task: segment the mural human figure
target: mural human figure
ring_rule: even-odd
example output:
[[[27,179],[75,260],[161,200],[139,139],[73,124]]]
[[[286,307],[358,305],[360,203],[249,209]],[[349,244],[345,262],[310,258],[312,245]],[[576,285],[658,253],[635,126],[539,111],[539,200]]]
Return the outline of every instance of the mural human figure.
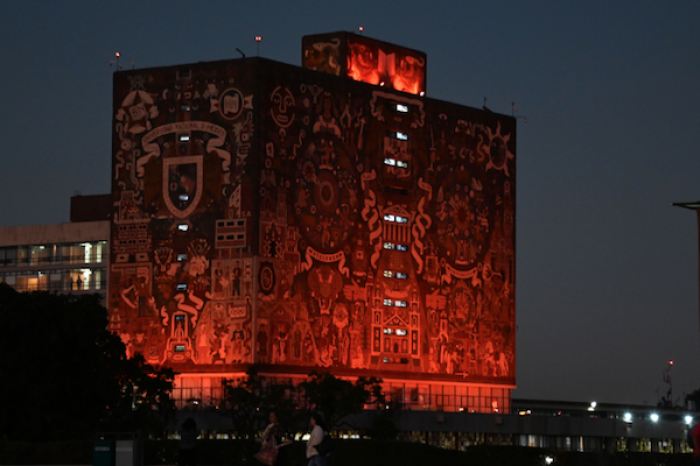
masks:
[[[233,270],[232,289],[232,296],[240,296],[241,293],[240,288],[241,277],[242,275],[239,261],[237,261]]]

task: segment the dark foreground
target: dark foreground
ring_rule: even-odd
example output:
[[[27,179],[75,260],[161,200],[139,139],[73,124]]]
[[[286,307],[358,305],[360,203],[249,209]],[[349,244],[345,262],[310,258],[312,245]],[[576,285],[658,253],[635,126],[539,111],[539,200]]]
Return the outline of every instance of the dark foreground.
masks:
[[[423,466],[431,464],[443,466],[546,466],[546,456],[553,458],[553,466],[692,466],[692,459],[690,454],[625,453],[608,454],[553,451],[534,448],[499,446],[472,446],[465,452],[443,449],[420,444],[363,440],[346,440],[337,442],[337,448],[330,458],[329,466]],[[0,441],[0,465],[93,465],[93,441],[84,441],[38,444]],[[258,446],[255,442],[227,440],[202,440],[199,445],[198,456],[200,466],[261,466],[251,455],[257,451]],[[177,459],[177,441],[146,441],[144,445],[143,464],[150,466],[175,464]],[[298,442],[287,447],[288,466],[305,466],[307,462],[304,456],[305,448],[304,443]]]

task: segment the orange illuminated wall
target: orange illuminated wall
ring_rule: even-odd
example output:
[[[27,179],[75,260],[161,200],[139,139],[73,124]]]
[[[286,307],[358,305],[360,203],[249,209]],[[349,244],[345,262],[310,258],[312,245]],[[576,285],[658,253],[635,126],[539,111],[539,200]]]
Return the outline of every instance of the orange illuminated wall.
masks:
[[[416,397],[405,395],[410,402],[427,403],[421,383],[481,386],[505,399],[515,381],[515,122],[514,118],[348,79],[344,73],[319,72],[258,58],[116,72],[114,79],[111,254],[109,310],[110,328],[122,338],[130,354],[141,352],[150,363],[170,366],[184,375],[242,373],[253,362],[265,373],[304,375],[315,369],[345,376],[376,375],[402,384]],[[352,45],[358,37],[346,35],[344,43]],[[327,59],[328,70],[338,62]]]
[[[418,95],[426,92],[426,76],[427,58],[425,53],[346,32],[306,36],[302,40],[302,67],[339,76],[347,76],[354,80]]]

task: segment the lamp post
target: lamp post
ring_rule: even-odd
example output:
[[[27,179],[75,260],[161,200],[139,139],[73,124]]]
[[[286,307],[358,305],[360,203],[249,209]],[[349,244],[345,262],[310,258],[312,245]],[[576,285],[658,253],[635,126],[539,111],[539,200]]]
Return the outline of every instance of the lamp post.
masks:
[[[698,239],[699,243],[698,250],[699,257],[698,264],[700,270],[700,201],[695,202],[683,202],[673,203],[673,206],[681,207],[687,209],[695,211],[697,217],[698,225]],[[698,286],[699,293],[699,297],[700,297],[700,281],[699,282],[699,288]],[[700,273],[699,274],[699,280],[700,280]],[[699,298],[699,302],[700,304],[700,300]]]

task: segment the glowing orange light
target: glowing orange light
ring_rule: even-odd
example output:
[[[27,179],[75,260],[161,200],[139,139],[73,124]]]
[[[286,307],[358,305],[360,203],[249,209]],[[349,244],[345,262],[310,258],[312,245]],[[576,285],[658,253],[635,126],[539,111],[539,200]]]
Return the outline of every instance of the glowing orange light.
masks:
[[[261,42],[262,40],[262,36],[255,36],[256,43],[257,42]]]
[[[674,364],[673,360],[669,360],[668,363],[668,365],[672,365]]]
[[[117,58],[120,57],[120,53],[118,52],[116,52],[115,55]]]

